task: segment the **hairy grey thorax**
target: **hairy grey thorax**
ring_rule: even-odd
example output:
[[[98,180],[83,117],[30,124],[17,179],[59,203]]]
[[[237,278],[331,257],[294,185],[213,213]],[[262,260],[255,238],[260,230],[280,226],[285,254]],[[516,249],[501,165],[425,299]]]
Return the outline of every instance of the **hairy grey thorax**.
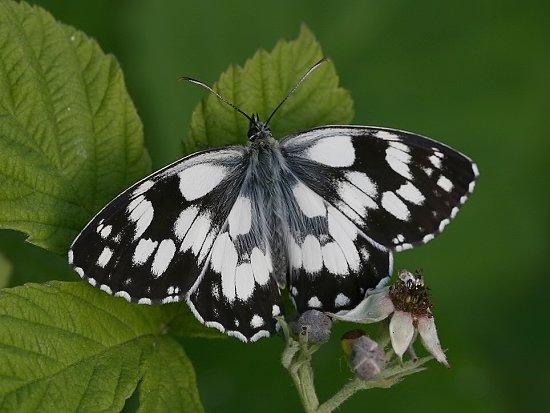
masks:
[[[284,201],[281,175],[283,168],[284,160],[281,154],[278,141],[270,136],[266,136],[254,142],[249,146],[250,150],[249,188],[252,198],[257,200],[258,211],[261,221],[259,227],[263,234],[267,234],[267,242],[270,248],[273,267],[273,276],[280,287],[285,287],[288,267],[288,262],[285,244],[284,223],[288,218],[288,207]]]

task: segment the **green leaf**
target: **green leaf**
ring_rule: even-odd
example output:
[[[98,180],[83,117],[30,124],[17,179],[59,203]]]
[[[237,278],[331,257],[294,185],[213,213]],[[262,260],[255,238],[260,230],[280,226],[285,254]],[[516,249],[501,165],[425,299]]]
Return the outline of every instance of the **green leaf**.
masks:
[[[0,289],[6,287],[9,283],[10,278],[12,273],[12,267],[11,262],[3,255],[5,254],[0,253]]]
[[[76,281],[80,279],[68,264],[66,255],[58,255],[26,242],[24,234],[16,231],[4,230],[0,230],[0,249],[10,261],[13,270],[9,282],[9,286],[13,287],[30,282],[45,282],[53,280],[64,281]]]
[[[52,251],[64,252],[71,241],[93,215],[121,190],[147,173],[151,167],[149,157],[143,145],[142,125],[125,87],[122,73],[114,57],[104,54],[97,43],[71,27],[58,23],[45,10],[9,0],[0,0],[0,188],[0,227],[18,230],[28,234],[30,242]]]
[[[0,291],[0,403],[0,411],[119,411],[142,379],[149,383],[145,388],[164,372],[155,371],[166,366],[166,352],[173,347],[173,342],[164,337],[159,337],[178,310],[177,306],[152,307],[135,305],[106,295],[82,283],[51,282],[46,284],[32,284]],[[178,382],[166,390],[171,396],[181,389],[186,393],[178,398],[189,401],[187,406],[200,407],[192,368],[182,351],[176,351],[178,365],[185,364]]]
[[[302,26],[298,39],[291,41],[279,41],[270,53],[260,49],[243,67],[232,65],[221,75],[214,88],[225,97],[247,113],[258,113],[264,121],[297,81],[309,68],[323,56],[322,49],[312,33],[306,26]],[[353,117],[353,104],[349,93],[339,86],[339,80],[333,63],[329,62],[322,66],[308,78],[276,114],[270,125],[275,136],[279,138],[291,133],[326,124],[345,124],[350,122]],[[192,113],[190,131],[184,143],[184,149],[187,154],[203,148],[245,143],[247,139],[248,121],[240,114],[220,101],[214,96],[208,94]]]
[[[196,380],[192,364],[179,344],[174,340],[168,337],[161,337],[154,342],[154,349],[145,366],[145,372],[139,388],[140,398],[140,405],[139,412],[202,412],[203,410],[196,387]]]

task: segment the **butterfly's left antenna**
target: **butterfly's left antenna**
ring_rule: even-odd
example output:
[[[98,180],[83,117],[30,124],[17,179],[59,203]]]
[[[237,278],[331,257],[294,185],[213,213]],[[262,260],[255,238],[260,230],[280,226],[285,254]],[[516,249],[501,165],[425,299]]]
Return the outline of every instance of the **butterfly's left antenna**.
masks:
[[[252,121],[252,118],[247,114],[235,105],[234,104],[230,102],[210,87],[204,83],[198,80],[185,76],[183,76],[178,79],[180,80],[187,81],[194,84],[198,85],[204,88],[219,98],[221,101],[230,106],[244,116],[250,121]]]
[[[298,88],[306,78],[322,64],[328,61],[329,58],[323,57],[308,70],[298,81],[285,97],[273,111],[265,123],[267,126],[274,115],[278,110],[288,99]]]

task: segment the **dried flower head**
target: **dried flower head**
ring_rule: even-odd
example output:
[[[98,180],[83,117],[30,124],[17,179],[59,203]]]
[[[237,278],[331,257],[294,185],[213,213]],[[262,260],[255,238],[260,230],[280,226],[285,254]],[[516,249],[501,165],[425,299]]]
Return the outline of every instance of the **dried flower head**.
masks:
[[[390,287],[385,287],[369,291],[364,300],[353,309],[345,313],[333,314],[336,319],[361,323],[371,323],[380,321],[392,314],[389,327],[392,346],[397,356],[402,358],[403,354],[411,347],[418,333],[426,349],[442,364],[449,366],[439,341],[434,318],[431,311],[433,307],[429,294],[429,290],[420,274],[414,275],[408,271],[401,270],[397,281]]]
[[[418,270],[416,277],[406,270],[400,270],[397,281],[389,288],[389,296],[396,310],[407,312],[417,317],[431,315],[432,304],[430,296],[429,289],[425,284],[421,274]]]

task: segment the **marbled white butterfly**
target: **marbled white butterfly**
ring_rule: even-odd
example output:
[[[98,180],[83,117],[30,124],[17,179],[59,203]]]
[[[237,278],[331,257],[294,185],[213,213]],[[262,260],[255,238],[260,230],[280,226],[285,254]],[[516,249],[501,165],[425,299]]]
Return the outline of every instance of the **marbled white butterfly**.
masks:
[[[267,125],[275,112],[309,74],[322,63],[324,58],[309,70],[265,122],[246,114],[201,82],[185,78],[204,87],[249,119],[248,145],[209,150],[190,155],[141,180],[120,194],[95,216],[74,241],[68,254],[69,262],[80,277],[107,293],[141,304],[160,304],[185,300],[199,321],[246,342],[269,336],[276,328],[275,316],[282,314],[281,291],[287,287],[299,313],[311,308],[334,312],[352,308],[362,300],[367,289],[374,287],[392,272],[392,252],[408,249],[431,240],[444,229],[473,190],[478,169],[470,159],[445,145],[419,135],[387,128],[362,126],[324,126],[276,140]]]

